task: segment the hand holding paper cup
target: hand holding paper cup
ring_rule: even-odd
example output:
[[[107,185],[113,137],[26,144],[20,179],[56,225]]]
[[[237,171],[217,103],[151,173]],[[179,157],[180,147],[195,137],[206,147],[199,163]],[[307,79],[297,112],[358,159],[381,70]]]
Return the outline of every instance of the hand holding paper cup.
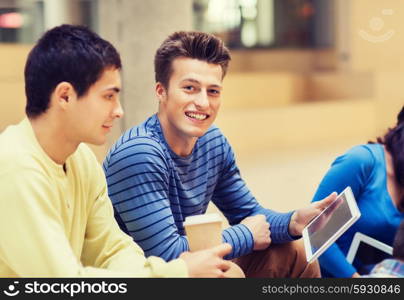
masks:
[[[191,216],[187,217],[184,223],[184,226],[188,239],[190,251],[192,252],[209,248],[222,244],[222,221],[221,216],[215,213],[211,214],[206,214]]]

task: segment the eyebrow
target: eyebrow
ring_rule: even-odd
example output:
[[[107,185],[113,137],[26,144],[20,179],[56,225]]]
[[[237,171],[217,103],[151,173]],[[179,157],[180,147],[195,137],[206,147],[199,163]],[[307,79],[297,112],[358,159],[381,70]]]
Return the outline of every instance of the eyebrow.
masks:
[[[195,79],[190,78],[186,78],[184,79],[180,82],[189,81],[195,83],[200,84],[200,81],[199,81]],[[222,88],[222,86],[217,84],[214,84],[210,85],[210,87]]]
[[[109,91],[113,91],[117,93],[118,93],[122,90],[120,88],[116,87],[110,87],[112,88],[108,88],[104,90],[104,92]]]

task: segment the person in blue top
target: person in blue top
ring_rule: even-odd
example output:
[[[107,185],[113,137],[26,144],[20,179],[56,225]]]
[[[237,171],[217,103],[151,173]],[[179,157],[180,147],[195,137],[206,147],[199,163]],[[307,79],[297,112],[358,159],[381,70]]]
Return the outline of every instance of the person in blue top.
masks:
[[[354,236],[356,232],[360,232],[387,244],[392,245],[396,231],[404,216],[404,106],[398,115],[396,126],[390,129],[383,137],[379,137],[376,143],[372,142],[362,145],[355,146],[334,161],[317,189],[313,201],[317,201],[330,191],[340,192],[347,186],[351,186],[361,213],[360,219],[355,223],[319,258],[323,277],[357,277],[361,274],[366,273],[366,266],[356,259],[353,265],[346,260],[346,256]]]
[[[183,223],[187,216],[205,213],[209,202],[213,201],[223,213],[231,226],[223,231],[223,240],[232,245],[232,252],[225,258],[233,259],[242,269],[247,277],[320,277],[319,263],[307,264],[304,250],[300,242],[290,242],[299,238],[305,225],[337,197],[333,193],[323,201],[292,212],[280,213],[262,207],[253,196],[242,179],[231,147],[219,128],[213,125],[220,105],[223,78],[226,72],[230,58],[229,52],[221,40],[212,35],[199,32],[176,32],[169,36],[157,50],[155,57],[156,94],[159,102],[158,113],[153,115],[143,123],[126,131],[112,147],[103,164],[108,184],[109,195],[115,210],[115,216],[122,229],[129,234],[143,249],[146,255],[156,255],[168,261],[176,258],[189,249]]]

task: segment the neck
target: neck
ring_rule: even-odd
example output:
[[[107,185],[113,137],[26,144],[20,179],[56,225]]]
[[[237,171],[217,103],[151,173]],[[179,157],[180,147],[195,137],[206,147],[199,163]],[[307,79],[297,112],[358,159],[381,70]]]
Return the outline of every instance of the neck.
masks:
[[[76,150],[79,144],[74,142],[69,141],[69,140],[65,134],[65,129],[58,118],[47,113],[33,119],[29,119],[37,140],[40,145],[47,155],[56,163],[62,165],[66,162],[67,158]]]
[[[392,157],[389,151],[384,147],[386,162],[387,176],[391,178],[392,177],[396,178],[395,177],[395,175],[393,161]]]
[[[187,156],[191,154],[194,147],[198,138],[196,137],[191,137],[179,134],[177,130],[169,130],[173,127],[168,120],[158,112],[158,116],[165,139],[168,144],[173,152],[178,155],[183,157]]]

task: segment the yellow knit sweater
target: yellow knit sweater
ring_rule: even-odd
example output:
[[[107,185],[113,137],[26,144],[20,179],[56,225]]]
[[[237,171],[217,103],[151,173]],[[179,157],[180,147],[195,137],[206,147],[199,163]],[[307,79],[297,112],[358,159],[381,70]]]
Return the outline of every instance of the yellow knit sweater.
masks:
[[[108,195],[103,171],[92,152],[85,144],[81,144],[78,148],[66,161],[66,173],[62,165],[57,164],[46,154],[37,141],[29,120],[25,119],[20,124],[8,127],[0,136],[0,277],[180,277],[187,276],[187,269],[184,261],[178,259],[167,263],[156,257],[145,258],[142,250],[131,238],[121,231],[114,218],[112,206]]]

